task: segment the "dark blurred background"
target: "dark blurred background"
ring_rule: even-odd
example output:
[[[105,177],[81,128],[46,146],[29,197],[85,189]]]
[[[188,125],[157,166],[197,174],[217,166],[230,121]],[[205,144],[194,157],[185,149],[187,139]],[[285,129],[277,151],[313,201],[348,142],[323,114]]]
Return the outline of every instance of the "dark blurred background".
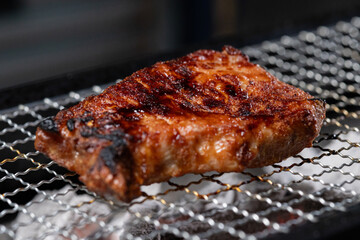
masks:
[[[145,0],[3,0],[0,3],[0,90],[24,83],[72,72],[111,64],[135,58],[179,50],[221,45],[225,43],[246,44],[278,36],[285,33],[290,34],[300,30],[328,24],[337,20],[360,14],[360,0],[306,0],[300,1],[264,0]]]

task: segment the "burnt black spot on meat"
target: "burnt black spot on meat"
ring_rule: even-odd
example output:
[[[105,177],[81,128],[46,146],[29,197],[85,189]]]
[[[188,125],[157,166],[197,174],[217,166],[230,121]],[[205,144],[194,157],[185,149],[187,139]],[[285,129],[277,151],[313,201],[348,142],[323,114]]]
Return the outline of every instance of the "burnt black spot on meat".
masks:
[[[69,131],[73,131],[75,128],[75,120],[73,119],[69,119],[66,124],[67,127]]]
[[[116,152],[115,148],[112,145],[101,150],[99,157],[110,170],[114,172],[116,169],[116,164],[115,160]]]
[[[96,130],[98,129],[94,128],[91,128],[86,126],[82,128],[81,127],[80,134],[81,136],[87,138],[91,137],[96,135]]]
[[[225,86],[225,92],[231,97],[242,100],[248,99],[248,94],[240,88],[237,88],[233,85],[229,84]]]
[[[125,137],[126,137],[124,132],[120,130],[117,130],[107,135],[97,134],[94,135],[99,138],[108,140],[112,142],[111,145],[105,148],[100,152],[99,159],[102,160],[105,165],[114,173],[116,173],[116,165],[120,162],[124,165],[129,166],[127,167],[132,167],[133,162],[132,161],[132,156],[128,148],[128,145]]]
[[[84,123],[86,123],[94,119],[92,116],[85,116],[87,117],[80,118],[80,121]]]
[[[39,127],[44,130],[46,131],[53,132],[59,132],[59,130],[55,122],[53,117],[47,117],[49,118],[45,118],[41,123],[40,121]]]
[[[235,87],[232,85],[229,84],[225,86],[225,91],[228,95],[233,97],[237,96],[237,93]]]

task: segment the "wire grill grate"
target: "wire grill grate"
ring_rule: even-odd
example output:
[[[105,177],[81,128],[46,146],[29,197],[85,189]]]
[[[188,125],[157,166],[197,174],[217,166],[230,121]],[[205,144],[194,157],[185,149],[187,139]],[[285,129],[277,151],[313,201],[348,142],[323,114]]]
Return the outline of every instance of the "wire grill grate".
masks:
[[[280,232],[287,232],[297,225],[309,221],[317,221],[319,217],[329,212],[344,211],[350,206],[360,203],[360,166],[359,162],[360,150],[360,107],[358,103],[360,99],[360,18],[355,17],[348,22],[341,22],[329,27],[322,26],[314,31],[304,31],[295,36],[284,36],[277,40],[264,42],[259,45],[243,48],[244,52],[255,62],[265,67],[281,80],[301,88],[327,101],[327,117],[320,135],[315,141],[313,147],[306,149],[299,154],[278,164],[259,169],[249,169],[242,173],[210,173],[198,175],[191,174],[162,183],[143,187],[143,196],[129,204],[125,204],[104,199],[89,191],[78,181],[76,175],[65,170],[33,149],[34,134],[37,125],[42,119],[78,102],[88,95],[100,93],[105,86],[99,86],[57,97],[0,111],[0,182],[1,186],[0,205],[0,228],[0,237],[6,239],[83,239],[113,238],[130,239],[239,239],[258,239]]]

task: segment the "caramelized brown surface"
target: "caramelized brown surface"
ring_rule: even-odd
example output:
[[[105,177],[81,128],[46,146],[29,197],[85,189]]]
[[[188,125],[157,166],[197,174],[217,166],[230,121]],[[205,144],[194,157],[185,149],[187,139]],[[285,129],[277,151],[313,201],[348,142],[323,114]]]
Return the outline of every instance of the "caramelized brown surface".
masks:
[[[311,146],[312,141],[318,134],[325,115],[324,104],[301,90],[281,82],[258,66],[249,62],[246,56],[233,47],[225,46],[222,52],[210,50],[200,50],[178,59],[157,63],[153,66],[139,70],[119,83],[108,88],[100,95],[89,97],[74,107],[59,112],[54,119],[47,119],[38,127],[35,148],[46,154],[55,161],[80,175],[82,181],[92,190],[101,194],[112,194],[121,200],[128,201],[140,195],[140,185],[162,181],[189,173],[242,171],[246,167],[259,167],[275,163],[301,151],[305,147]]]

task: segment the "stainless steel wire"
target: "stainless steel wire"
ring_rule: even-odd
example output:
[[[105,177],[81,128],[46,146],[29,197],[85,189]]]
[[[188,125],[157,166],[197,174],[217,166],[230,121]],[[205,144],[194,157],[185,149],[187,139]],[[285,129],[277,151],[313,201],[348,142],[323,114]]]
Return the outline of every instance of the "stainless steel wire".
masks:
[[[360,203],[360,131],[360,87],[360,18],[354,17],[348,22],[341,21],[332,26],[322,26],[313,31],[304,31],[294,36],[286,36],[257,45],[242,48],[252,61],[264,66],[270,72],[283,81],[301,88],[315,96],[327,100],[327,116],[322,131],[312,147],[278,164],[259,169],[249,169],[242,173],[219,174],[214,172],[198,175],[191,174],[162,183],[143,187],[143,196],[128,204],[105,199],[90,191],[77,180],[77,176],[61,168],[33,148],[36,126],[44,118],[80,101],[87,95],[100,93],[106,86],[99,86],[33,103],[24,104],[0,112],[0,180],[1,192],[0,219],[5,219],[0,225],[0,237],[6,239],[111,239],[115,238],[126,239],[260,239],[279,232],[287,232],[298,225],[310,221],[318,221],[324,214],[345,211],[349,207]]]

